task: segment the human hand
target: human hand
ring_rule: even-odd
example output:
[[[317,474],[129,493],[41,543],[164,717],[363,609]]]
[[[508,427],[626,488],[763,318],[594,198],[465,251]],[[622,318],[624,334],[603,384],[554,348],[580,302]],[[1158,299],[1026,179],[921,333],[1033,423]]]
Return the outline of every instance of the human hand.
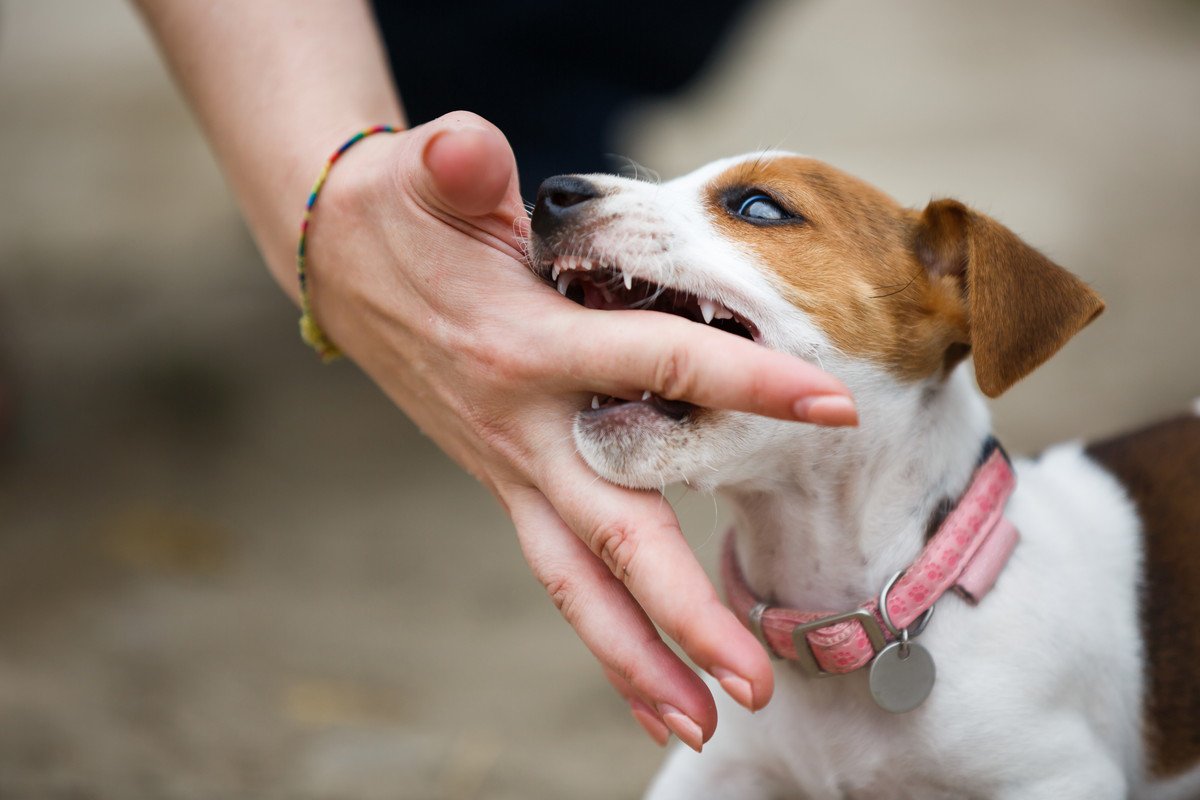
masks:
[[[665,398],[816,423],[850,424],[855,417],[842,384],[804,361],[667,314],[589,310],[566,300],[525,268],[520,239],[529,223],[519,193],[514,159],[503,134],[479,116],[457,112],[401,134],[365,139],[339,162],[321,196],[310,233],[307,263],[315,317],[329,335],[438,445],[496,494],[514,523],[529,566],[653,738],[664,744],[669,730],[697,751],[716,729],[716,709],[705,683],[659,638],[654,622],[738,702],[754,710],[766,704],[774,688],[771,666],[763,648],[720,601],[681,533],[674,513],[658,493],[624,489],[597,479],[575,452],[571,421],[594,394],[627,395],[647,389]]]

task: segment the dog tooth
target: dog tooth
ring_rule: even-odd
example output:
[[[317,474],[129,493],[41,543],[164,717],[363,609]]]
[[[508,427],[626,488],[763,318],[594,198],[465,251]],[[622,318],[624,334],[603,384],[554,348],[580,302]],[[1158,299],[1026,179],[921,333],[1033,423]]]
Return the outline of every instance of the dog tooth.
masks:
[[[652,397],[652,393],[648,390],[644,390],[641,400],[644,401],[648,400]]]
[[[562,270],[561,269],[556,262],[552,269],[552,280],[557,281]]]
[[[591,259],[587,258],[582,258],[579,264],[579,269],[586,271],[590,271],[593,267],[593,263]]]
[[[714,316],[717,319],[733,319],[734,317],[733,313],[728,309],[722,305],[718,304],[715,311]]]
[[[625,287],[628,291],[632,289],[633,277],[628,273],[624,273],[623,277]]]
[[[600,405],[600,401],[598,396],[594,395],[591,402],[591,408],[594,410],[599,409]]]
[[[698,301],[705,323],[712,323],[716,309],[716,305],[713,301],[706,299],[701,299]]]
[[[566,295],[572,279],[570,275],[565,273],[557,277],[557,286],[559,293],[566,297]]]

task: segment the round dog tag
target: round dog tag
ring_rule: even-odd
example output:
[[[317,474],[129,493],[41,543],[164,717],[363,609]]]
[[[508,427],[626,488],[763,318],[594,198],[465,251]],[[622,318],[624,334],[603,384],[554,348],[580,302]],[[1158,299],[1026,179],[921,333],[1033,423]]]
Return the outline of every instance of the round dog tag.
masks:
[[[903,644],[895,641],[880,651],[871,663],[869,674],[869,683],[872,696],[880,707],[892,713],[904,713],[919,707],[929,695],[935,682],[936,668],[930,652],[919,644],[909,641],[906,646],[908,651],[907,655],[902,655]]]

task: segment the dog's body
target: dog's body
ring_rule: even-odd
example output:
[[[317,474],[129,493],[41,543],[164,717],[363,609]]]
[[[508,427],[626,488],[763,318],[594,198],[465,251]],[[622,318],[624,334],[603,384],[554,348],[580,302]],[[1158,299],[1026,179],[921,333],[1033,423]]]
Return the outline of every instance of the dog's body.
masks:
[[[534,215],[533,264],[565,292],[596,308],[646,307],[692,317],[817,362],[852,388],[862,421],[858,429],[826,429],[678,404],[655,397],[596,400],[575,424],[579,452],[600,475],[623,485],[655,488],[676,479],[725,494],[736,512],[736,553],[755,596],[787,608],[854,610],[918,557],[943,506],[964,493],[991,428],[985,404],[961,364],[972,351],[979,385],[994,397],[1038,365],[1103,308],[1090,290],[993,221],[952,201],[934,201],[922,212],[909,211],[860,181],[812,160],[781,153],[722,161],[662,186],[598,176],[548,181]],[[1146,438],[1116,441],[1087,450],[1075,443],[1016,464],[1017,487],[1004,512],[1022,536],[992,592],[975,607],[947,594],[920,639],[937,661],[937,682],[928,700],[914,711],[894,716],[874,705],[863,672],[818,680],[778,661],[775,699],[755,716],[722,699],[720,730],[701,755],[677,747],[649,793],[652,798],[1009,798],[1013,800],[1200,797],[1200,683],[1197,679],[1200,582],[1200,490],[1180,499],[1178,487],[1200,488],[1200,418],[1148,436],[1184,455],[1166,461],[1147,455]],[[1150,572],[1181,596],[1150,601],[1161,636],[1145,634],[1138,613],[1146,532]],[[1156,471],[1178,491],[1154,492]],[[1154,569],[1163,554],[1175,567]]]

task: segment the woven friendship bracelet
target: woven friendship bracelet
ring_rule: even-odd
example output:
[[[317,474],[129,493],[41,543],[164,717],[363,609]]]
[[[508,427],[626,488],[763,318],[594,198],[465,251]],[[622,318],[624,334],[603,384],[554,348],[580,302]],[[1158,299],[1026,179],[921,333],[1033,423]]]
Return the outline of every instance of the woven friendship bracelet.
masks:
[[[315,182],[308,198],[301,226],[297,254],[297,270],[302,312],[299,324],[301,338],[316,351],[322,361],[327,363],[341,356],[341,352],[318,325],[313,317],[307,283],[306,260],[307,238],[315,204],[333,166],[346,151],[363,139],[378,133],[394,133],[400,129],[387,125],[376,125],[356,133],[340,146],[325,162]]]

